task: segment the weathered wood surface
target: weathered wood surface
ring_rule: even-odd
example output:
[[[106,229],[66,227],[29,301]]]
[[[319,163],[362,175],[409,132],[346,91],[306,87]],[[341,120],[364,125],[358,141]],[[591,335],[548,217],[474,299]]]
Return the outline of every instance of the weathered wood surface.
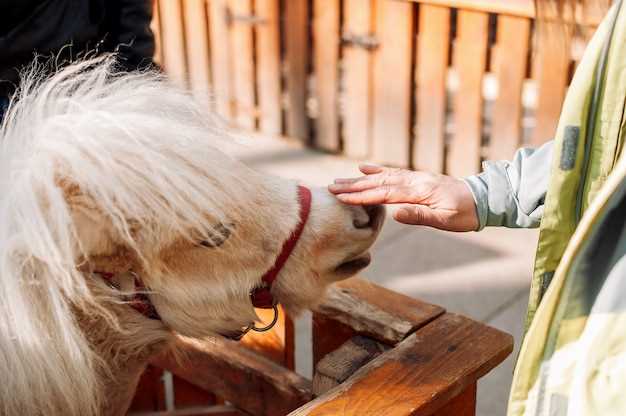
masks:
[[[215,97],[216,112],[222,117],[229,120],[233,113],[232,108],[233,92],[233,88],[231,80],[231,65],[229,52],[231,48],[227,20],[228,10],[226,0],[212,0],[208,2],[208,9],[210,45],[210,59],[212,66],[212,84]]]
[[[507,357],[513,349],[512,336],[459,315],[447,313],[412,334],[394,348],[382,354],[359,370],[345,382],[304,406],[289,415],[357,415],[362,416],[390,414],[397,416],[408,415],[425,416],[435,414],[484,375]]]
[[[253,37],[252,26],[246,21],[252,14],[252,0],[229,0],[230,31],[232,52],[231,56],[232,68],[233,90],[235,102],[235,119],[238,126],[248,130],[254,129],[256,120],[255,113],[255,78],[253,52]]]
[[[330,288],[325,299],[317,308],[317,313],[329,319],[333,319],[346,325],[355,331],[392,345],[402,340],[409,334],[444,313],[444,308],[413,299],[384,288],[362,279],[352,278],[336,284]]]
[[[343,46],[343,62],[344,72],[342,81],[344,86],[343,103],[343,125],[344,153],[350,157],[362,159],[368,157],[371,149],[371,132],[372,74],[372,52],[364,48],[348,43]],[[355,36],[367,36],[372,34],[372,17],[373,13],[372,0],[344,0],[344,19],[342,36],[348,37]]]
[[[462,392],[452,399],[440,409],[433,414],[433,416],[475,416],[476,410],[476,401],[477,383],[475,382],[469,386]]]
[[[280,51],[280,19],[279,0],[255,0],[255,15],[264,23],[256,26],[256,45],[255,52],[257,67],[257,81],[259,116],[259,130],[265,134],[278,135],[282,133]]]
[[[257,354],[234,341],[218,338],[202,341],[178,338],[176,348],[182,351],[182,359],[179,363],[171,353],[166,353],[156,359],[155,364],[170,371],[203,389],[213,392],[239,408],[251,414],[272,416],[283,415],[310,401],[312,397],[310,381],[287,369]]]
[[[286,91],[288,99],[286,114],[286,130],[287,136],[306,142],[309,138],[309,121],[307,109],[307,91],[309,56],[308,24],[309,9],[307,0],[291,0],[284,2],[286,23],[285,32],[285,62],[287,66],[286,75]]]
[[[183,0],[184,16],[184,22],[186,49],[186,56],[188,65],[189,79],[189,85],[196,99],[200,101],[208,104],[208,100],[210,85],[210,74],[207,18],[206,7],[206,2],[203,0]]]
[[[321,149],[334,152],[339,151],[339,113],[338,108],[339,72],[340,6],[340,0],[314,0],[313,5],[313,16],[314,56],[315,96],[317,100],[317,116],[315,120],[315,146]]]
[[[444,173],[446,108],[446,83],[449,48],[450,12],[449,8],[428,5],[422,5],[419,14],[419,28],[416,63],[417,69],[417,82],[416,131],[413,148],[413,165],[416,169]]]
[[[319,396],[342,383],[346,380],[359,369],[370,361],[392,347],[378,342],[370,338],[357,335],[346,342],[339,348],[325,356],[316,366],[313,382],[313,391],[314,395]]]
[[[527,70],[528,52],[530,37],[530,20],[526,18],[503,16],[498,19],[498,35],[496,44],[494,48],[494,72],[497,78],[499,87],[498,95],[494,103],[493,110],[491,139],[489,147],[489,158],[493,160],[505,159],[510,160],[516,151],[522,144],[522,119],[523,115],[522,98],[522,89]]]
[[[187,70],[185,52],[185,44],[183,23],[182,4],[180,1],[171,1],[163,0],[159,2],[159,15],[161,31],[162,53],[163,58],[162,64],[168,75],[174,83],[181,87],[187,86]]]
[[[373,61],[372,153],[371,157],[377,162],[404,167],[409,165],[409,157],[412,84],[413,10],[414,5],[408,2],[381,0],[375,0],[376,32],[380,45],[373,53]]]
[[[314,313],[312,319],[312,337],[313,369],[317,366],[318,362],[324,358],[328,354],[337,349],[356,334],[354,330],[349,326],[335,320],[326,317],[318,313]]]
[[[457,38],[454,45],[454,56],[453,60],[459,80],[459,87],[455,94],[453,103],[454,111],[454,136],[449,148],[447,165],[449,175],[461,177],[477,173],[480,167],[482,134],[482,82],[486,66],[488,31],[488,14],[468,11],[459,11],[457,23]]]

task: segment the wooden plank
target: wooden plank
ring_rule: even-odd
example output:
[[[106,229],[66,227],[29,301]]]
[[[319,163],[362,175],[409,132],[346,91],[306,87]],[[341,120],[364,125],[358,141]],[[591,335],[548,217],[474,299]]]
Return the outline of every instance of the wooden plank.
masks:
[[[493,160],[504,159],[508,160],[512,158],[515,151],[522,145],[522,119],[523,115],[522,96],[522,89],[527,70],[527,62],[530,33],[530,21],[526,18],[500,16],[498,20],[497,37],[494,54],[494,72],[498,82],[498,94],[493,107],[492,129],[489,147],[489,158]]]
[[[432,415],[434,416],[475,416],[476,412],[476,402],[477,384],[475,381],[461,393],[451,400],[439,410]]]
[[[317,364],[328,354],[334,351],[355,335],[355,331],[349,326],[320,314],[314,313],[312,319],[312,336],[313,368],[316,368]]]
[[[237,52],[232,55],[232,62],[233,88],[235,103],[235,116],[236,124],[240,127],[251,130],[255,128],[255,97],[254,86],[255,78],[253,54],[253,41],[252,26],[245,20],[252,15],[252,0],[228,0],[229,7],[231,18],[231,42],[232,50]]]
[[[259,131],[271,135],[280,135],[282,131],[281,79],[280,66],[280,21],[279,0],[255,0],[255,13],[264,23],[256,27],[256,46],[257,80],[259,116]]]
[[[165,410],[165,393],[162,380],[163,370],[160,368],[150,365],[149,364],[140,377],[133,400],[129,408],[129,412],[154,411]]]
[[[488,27],[488,15],[484,13],[465,11],[459,11],[457,23],[457,38],[454,45],[453,60],[459,79],[459,87],[454,97],[453,107],[454,111],[454,133],[447,157],[447,170],[450,175],[461,177],[473,174],[479,171],[481,159],[482,113],[482,81],[486,66]]]
[[[181,1],[159,1],[160,13],[160,20],[162,35],[163,66],[165,71],[174,83],[184,88],[187,83],[187,72],[185,54],[185,42]]]
[[[208,33],[206,14],[206,4],[205,0],[184,0],[183,4],[184,8],[184,21],[187,58],[189,77],[189,83],[195,98],[208,105],[210,81]]]
[[[563,33],[563,28],[559,24],[545,23],[540,28],[538,47],[535,55],[534,68],[534,77],[538,84],[538,102],[536,110],[536,125],[531,140],[531,146],[537,147],[554,138],[559,117],[567,86],[570,61],[570,41]]]
[[[168,370],[205,390],[214,392],[238,408],[255,415],[283,415],[308,402],[312,398],[310,381],[237,343],[220,337],[203,341],[181,338],[177,338],[175,349],[179,350],[184,360],[177,360],[173,353],[166,353],[154,360],[155,364]]]
[[[360,159],[366,158],[370,155],[371,139],[371,113],[372,91],[371,79],[372,73],[372,57],[370,51],[360,47],[349,45],[343,46],[343,61],[344,75],[342,81],[345,89],[343,98],[344,102],[343,125],[344,152],[347,156]],[[359,35],[370,35],[372,31],[372,0],[344,0],[344,26],[343,33],[348,36]]]
[[[294,353],[295,345],[293,320],[286,315],[282,306],[279,306],[279,316],[278,321],[270,331],[262,332],[249,331],[239,343],[275,362],[288,368],[293,370],[295,364]],[[269,324],[273,317],[273,310],[263,309],[256,309],[257,314],[263,323],[262,325]]]
[[[387,414],[396,416],[409,415],[423,416],[431,415],[444,407],[507,357],[513,349],[513,338],[509,335],[457,314],[445,314],[408,337],[394,348],[382,354],[359,370],[345,382],[327,393],[295,411],[290,415],[330,415],[334,414],[368,416]]]
[[[380,47],[374,52],[373,73],[373,95],[372,158],[378,162],[398,166],[408,166],[410,158],[409,154],[411,122],[412,69],[413,23],[413,5],[407,2],[376,0],[376,35],[380,42]]]
[[[393,345],[403,339],[409,334],[444,313],[443,308],[416,300],[381,287],[363,279],[351,278],[333,285],[328,291],[326,297],[316,309],[316,313],[328,319],[335,320],[346,325],[358,333],[366,335],[385,343]]]
[[[510,15],[519,17],[534,18],[536,14],[534,0],[508,0],[504,1],[500,0],[409,0],[415,2],[474,11],[493,13],[503,15]],[[600,2],[593,1],[589,2],[584,2],[584,5],[578,4],[575,11],[576,21],[591,25],[598,25],[607,11],[606,2],[598,1]],[[565,15],[561,18],[566,22],[571,22],[573,18],[570,8],[567,8]]]
[[[341,347],[327,355],[316,365],[313,383],[313,392],[315,396],[321,395],[342,383],[346,380],[360,368],[384,352],[392,348],[384,344],[379,343],[373,339],[361,336],[355,336],[344,343]]]
[[[222,117],[227,120],[231,120],[233,115],[231,103],[232,97],[231,63],[230,60],[230,41],[227,24],[227,7],[226,0],[212,0],[208,2],[208,8],[210,39],[210,57],[213,92],[215,95],[215,111]]]
[[[309,122],[306,103],[307,97],[308,68],[309,58],[308,21],[308,0],[290,0],[284,2],[285,12],[285,43],[286,83],[288,106],[286,113],[286,132],[289,137],[296,138],[304,142],[308,142],[310,133]]]
[[[161,32],[159,0],[154,0],[152,4],[153,6],[153,15],[151,23],[150,28],[153,34],[155,43],[155,50],[153,60],[158,65],[162,65],[163,61],[162,48]]]
[[[317,116],[315,120],[315,147],[328,151],[336,152],[340,149],[339,128],[338,99],[339,84],[338,75],[340,31],[340,0],[313,0],[313,29],[314,59],[315,94],[317,101]]]
[[[215,395],[200,388],[177,376],[173,376],[174,398],[174,404],[176,409],[180,409],[203,406],[204,407],[215,404],[216,400]]]
[[[413,165],[416,169],[434,172],[443,173],[444,169],[445,146],[446,98],[446,81],[448,66],[448,58],[450,23],[450,8],[434,6],[424,4],[420,7],[419,18],[419,30],[416,62],[417,70],[417,95],[416,118],[417,126],[413,149]]]

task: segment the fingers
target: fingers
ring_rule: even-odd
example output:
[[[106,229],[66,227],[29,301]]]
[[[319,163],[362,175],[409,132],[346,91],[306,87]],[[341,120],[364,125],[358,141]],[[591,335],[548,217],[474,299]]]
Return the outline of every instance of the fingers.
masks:
[[[341,193],[337,193],[337,198],[344,203],[354,205],[390,204],[401,203],[410,203],[414,198],[411,188],[407,186],[387,185],[373,187],[361,191]]]
[[[368,163],[361,163],[359,166],[359,170],[363,173],[367,175],[371,174],[382,173],[385,169],[384,167],[376,164]]]
[[[437,228],[442,228],[444,225],[439,214],[434,210],[424,205],[411,205],[399,208],[393,215],[395,220],[401,223],[413,225],[420,225],[429,226]]]

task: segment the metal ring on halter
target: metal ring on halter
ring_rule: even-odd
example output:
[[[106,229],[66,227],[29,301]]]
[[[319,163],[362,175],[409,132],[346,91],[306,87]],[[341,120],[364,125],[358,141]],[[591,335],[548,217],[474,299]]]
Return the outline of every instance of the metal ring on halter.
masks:
[[[267,325],[263,327],[256,327],[255,323],[252,323],[248,328],[248,330],[252,330],[256,332],[264,332],[269,330],[273,328],[277,322],[278,320],[279,313],[278,308],[276,304],[275,303],[272,307],[274,312],[274,316],[272,322]]]

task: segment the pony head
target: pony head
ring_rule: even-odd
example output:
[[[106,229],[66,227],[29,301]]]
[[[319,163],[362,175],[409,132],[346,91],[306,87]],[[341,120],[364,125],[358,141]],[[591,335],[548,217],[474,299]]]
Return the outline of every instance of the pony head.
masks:
[[[227,155],[232,141],[205,109],[194,102],[190,95],[171,86],[162,76],[152,73],[115,74],[111,57],[74,63],[42,81],[35,66],[27,75],[2,124],[0,168],[0,372],[13,375],[0,386],[0,414],[91,414],[102,405],[100,376],[108,367],[83,322],[105,322],[113,327],[127,315],[138,322],[150,321],[125,304],[119,308],[120,292],[108,286],[97,272],[138,276],[163,322],[145,324],[164,334],[170,331],[193,337],[232,333],[256,319],[249,295],[259,285],[301,219],[297,183],[257,173]],[[310,215],[300,238],[272,287],[272,296],[292,313],[315,306],[330,283],[352,275],[369,262],[368,250],[381,228],[384,209],[343,206],[324,189],[313,189]]]

